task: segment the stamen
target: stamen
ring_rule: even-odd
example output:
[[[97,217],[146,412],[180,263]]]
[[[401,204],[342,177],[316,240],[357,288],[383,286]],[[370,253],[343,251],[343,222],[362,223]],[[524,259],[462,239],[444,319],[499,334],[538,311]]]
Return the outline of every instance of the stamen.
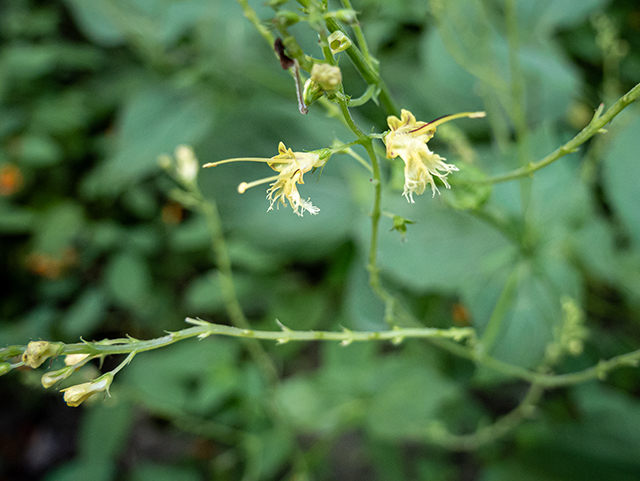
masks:
[[[245,161],[254,162],[277,163],[290,163],[292,160],[269,158],[235,158],[231,159],[228,159],[220,161],[208,163],[202,166],[205,168],[208,167],[215,167],[219,165],[232,162]]]
[[[238,187],[238,191],[241,195],[242,194],[248,189],[252,187],[273,181],[277,180],[280,176],[274,176],[270,177],[254,181],[249,183],[245,182],[242,182]]]

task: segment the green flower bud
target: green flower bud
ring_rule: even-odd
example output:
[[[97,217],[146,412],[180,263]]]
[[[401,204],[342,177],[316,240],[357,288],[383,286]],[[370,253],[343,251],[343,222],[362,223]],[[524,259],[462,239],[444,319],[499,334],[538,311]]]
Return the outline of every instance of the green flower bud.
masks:
[[[1,376],[8,373],[11,369],[11,364],[7,362],[4,362],[0,363],[0,376]]]
[[[329,36],[327,40],[331,51],[334,55],[347,49],[351,47],[352,43],[346,35],[340,31],[336,31]]]
[[[289,11],[280,11],[276,13],[274,19],[274,23],[279,26],[286,27],[292,26],[300,21],[300,17],[296,13]]]
[[[303,90],[303,99],[304,103],[308,106],[320,98],[325,93],[321,86],[314,82],[312,78],[309,78],[305,83]]]
[[[333,12],[333,16],[338,20],[345,23],[350,24],[357,22],[356,12],[351,9],[342,9],[337,11]]]

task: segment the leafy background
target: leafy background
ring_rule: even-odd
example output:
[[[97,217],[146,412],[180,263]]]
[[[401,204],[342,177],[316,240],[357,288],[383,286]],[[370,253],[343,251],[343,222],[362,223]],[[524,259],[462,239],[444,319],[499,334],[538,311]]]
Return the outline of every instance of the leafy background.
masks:
[[[183,143],[193,145],[201,163],[241,156],[273,156],[280,141],[299,152],[353,139],[318,106],[303,118],[296,111],[292,80],[234,2],[205,0],[68,0],[64,1],[4,0],[0,6],[0,241],[1,261],[0,344],[23,344],[32,339],[74,341],[129,335],[144,339],[182,328],[186,315],[227,323],[205,220],[168,199],[171,182],[157,167],[157,157]],[[281,382],[272,393],[239,340],[207,338],[140,355],[115,380],[111,397],[77,409],[66,408],[59,394],[42,390],[36,371],[3,376],[0,391],[0,480],[124,480],[284,479],[292,472],[309,479],[550,480],[633,480],[640,471],[640,375],[629,367],[615,372],[605,381],[547,392],[536,415],[506,439],[474,453],[453,453],[429,444],[425,433],[445,426],[453,432],[468,433],[515,407],[527,387],[415,340],[396,347],[384,345],[264,344],[281,370]],[[518,181],[495,186],[484,208],[502,218],[502,226],[489,225],[474,209],[452,209],[459,200],[448,192],[433,201],[427,194],[409,206],[402,197],[398,163],[387,166],[390,182],[384,193],[384,210],[413,220],[404,242],[384,219],[380,238],[380,263],[385,281],[426,326],[474,325],[482,332],[507,282],[515,275],[503,327],[492,342],[495,357],[527,368],[537,365],[561,315],[557,298],[562,294],[572,296],[585,312],[591,334],[581,355],[564,361],[557,370],[570,372],[638,347],[640,340],[639,114],[633,106],[616,118],[604,135],[524,182],[531,193],[525,219]],[[321,210],[320,216],[299,218],[286,209],[270,212],[261,187],[238,196],[237,184],[269,175],[266,166],[231,164],[200,173],[201,191],[219,204],[243,306],[256,328],[275,329],[275,318],[294,329],[385,329],[383,307],[369,290],[364,261],[368,247],[371,188],[368,173],[346,156],[334,156],[316,183],[311,177],[301,189]],[[365,34],[398,103],[424,120],[459,111],[488,110],[488,121],[465,121],[442,133],[443,142],[433,144],[448,160],[467,159],[491,174],[518,167],[510,110],[510,77],[503,2],[498,0],[362,1],[356,3]],[[534,0],[518,2],[519,52],[528,126],[528,156],[541,159],[585,125],[601,100],[608,106],[640,79],[640,10],[634,0]],[[382,110],[369,103],[355,113],[363,131],[386,129]],[[357,96],[365,85],[343,58],[346,89]],[[307,52],[319,55],[314,34],[304,26],[294,28]],[[280,404],[288,422],[275,424],[269,416],[269,398]],[[273,10],[254,2],[260,18],[270,19]]]

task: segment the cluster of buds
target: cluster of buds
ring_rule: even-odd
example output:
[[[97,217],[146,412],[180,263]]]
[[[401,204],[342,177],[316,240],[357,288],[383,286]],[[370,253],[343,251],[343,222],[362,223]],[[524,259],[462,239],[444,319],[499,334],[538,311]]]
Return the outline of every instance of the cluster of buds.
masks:
[[[331,96],[337,92],[342,82],[342,75],[339,67],[323,63],[317,63],[313,65],[310,78],[305,83],[303,91],[303,98],[304,102],[307,106],[319,99],[324,95]]]
[[[109,389],[116,373],[130,361],[135,353],[131,353],[115,370],[106,373],[91,381],[71,386],[60,391],[64,393],[64,400],[68,406],[77,407],[96,393],[105,392],[109,395]],[[22,363],[27,366],[36,369],[48,359],[56,357],[61,351],[64,345],[57,343],[53,343],[45,341],[31,341],[22,355]],[[41,382],[44,388],[49,388],[68,378],[88,362],[95,357],[88,354],[71,354],[65,356],[65,364],[63,368],[45,373],[41,378]]]

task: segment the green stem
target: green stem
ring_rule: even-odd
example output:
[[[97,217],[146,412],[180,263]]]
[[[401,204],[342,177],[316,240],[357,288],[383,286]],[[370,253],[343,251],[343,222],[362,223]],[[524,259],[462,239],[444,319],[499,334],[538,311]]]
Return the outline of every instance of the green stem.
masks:
[[[517,407],[491,425],[480,428],[474,433],[465,435],[458,435],[446,432],[445,430],[438,426],[432,429],[428,433],[428,438],[432,443],[454,451],[472,451],[491,443],[505,436],[519,425],[525,420],[530,417],[536,405],[542,397],[544,390],[543,386],[533,383],[529,389],[525,397]]]
[[[358,45],[362,52],[364,58],[368,65],[372,66],[373,65],[367,42],[366,41],[361,27],[356,17],[356,20],[354,24],[350,25],[355,34]],[[347,9],[354,10],[351,5],[350,0],[342,0],[341,2],[344,8]]]
[[[578,147],[598,133],[602,133],[601,129],[614,118],[623,110],[640,97],[640,82],[623,96],[611,107],[602,115],[603,104],[601,104],[590,123],[579,133],[569,141],[539,161],[531,163],[508,173],[469,183],[491,183],[493,184],[505,182],[531,176],[535,172],[558,160],[568,154],[576,151]]]
[[[399,111],[392,99],[388,88],[377,72],[368,64],[363,54],[354,44],[345,50],[345,51],[367,84],[373,85],[377,85],[380,90],[378,97],[385,108],[387,114],[392,115],[399,116]],[[340,31],[346,35],[348,35],[335,18],[329,18],[325,21],[330,32]]]
[[[267,340],[276,341],[281,344],[289,342],[302,341],[338,341],[346,345],[356,342],[375,341],[391,341],[397,344],[408,338],[423,338],[436,337],[460,341],[474,337],[474,330],[470,328],[452,328],[448,329],[426,328],[396,328],[386,331],[353,331],[346,329],[340,332],[336,331],[297,331],[291,330],[281,325],[282,331],[263,331],[209,323],[202,320],[187,318],[186,321],[196,326],[170,333],[157,339],[145,340],[139,340],[130,338],[112,339],[107,341],[85,342],[70,344],[62,344],[58,355],[79,354],[88,354],[92,356],[102,356],[145,352],[165,347],[180,341],[195,337],[202,339],[212,335],[235,337],[256,340]],[[17,356],[23,353],[27,346],[10,346],[0,350],[0,358],[8,358]]]

